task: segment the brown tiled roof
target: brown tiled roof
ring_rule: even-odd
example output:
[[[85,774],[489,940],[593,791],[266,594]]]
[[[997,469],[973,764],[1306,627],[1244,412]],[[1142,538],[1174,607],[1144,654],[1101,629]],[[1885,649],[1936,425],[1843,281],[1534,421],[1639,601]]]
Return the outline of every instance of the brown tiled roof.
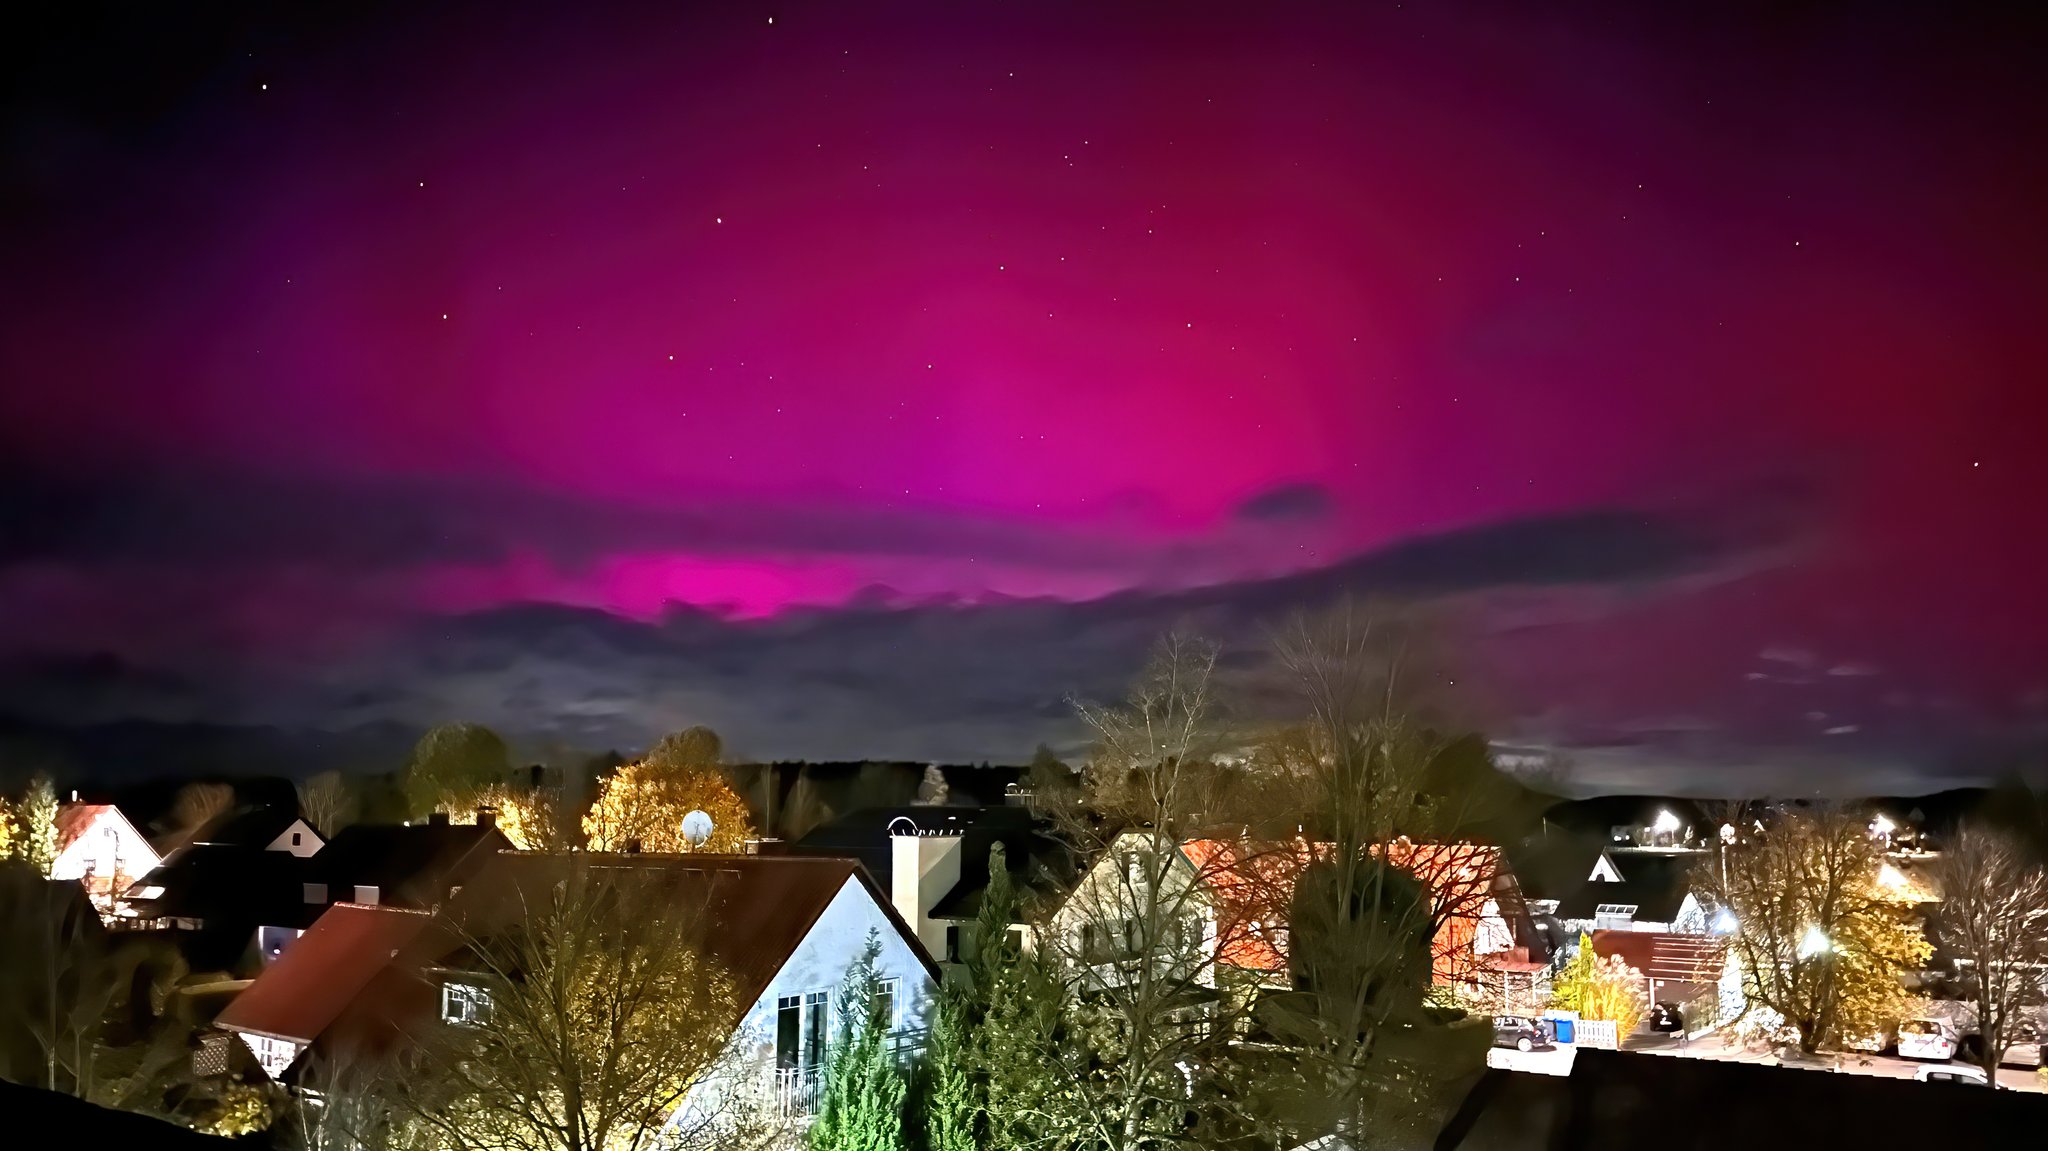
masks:
[[[304,1043],[316,1041],[379,975],[434,922],[427,912],[340,902],[331,908],[267,970],[227,1006],[217,1019],[219,1027]]]
[[[733,978],[741,1010],[752,1006],[849,879],[857,879],[937,979],[938,973],[910,930],[866,871],[851,859],[795,856],[610,854],[582,853],[576,856],[507,851],[486,864],[450,908],[452,914],[471,915],[516,891],[532,891],[555,882],[578,861],[593,867],[645,873],[677,884],[677,898],[702,904],[706,917],[705,949]]]

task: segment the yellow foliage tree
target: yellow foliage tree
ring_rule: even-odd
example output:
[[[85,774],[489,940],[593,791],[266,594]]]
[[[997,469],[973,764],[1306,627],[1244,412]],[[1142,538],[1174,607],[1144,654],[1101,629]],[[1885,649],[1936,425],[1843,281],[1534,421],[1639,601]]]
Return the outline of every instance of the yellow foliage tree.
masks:
[[[619,851],[636,841],[642,851],[676,853],[696,851],[727,853],[740,852],[753,833],[749,810],[718,769],[708,764],[625,764],[605,780],[595,803],[581,823],[591,850]],[[684,838],[683,819],[692,811],[703,811],[712,819],[712,834],[702,845],[693,845]]]
[[[1595,953],[1589,936],[1582,934],[1577,954],[1558,974],[1553,984],[1552,1005],[1562,1009],[1575,1011],[1584,1019],[1614,1021],[1619,1037],[1626,1038],[1639,1026],[1646,1011],[1645,980],[1641,973],[1619,956],[1599,957]]]
[[[573,846],[553,798],[543,789],[519,787],[501,783],[491,785],[476,793],[473,806],[465,811],[451,813],[451,823],[474,824],[481,809],[494,810],[497,828],[520,850],[546,851],[563,850]]]

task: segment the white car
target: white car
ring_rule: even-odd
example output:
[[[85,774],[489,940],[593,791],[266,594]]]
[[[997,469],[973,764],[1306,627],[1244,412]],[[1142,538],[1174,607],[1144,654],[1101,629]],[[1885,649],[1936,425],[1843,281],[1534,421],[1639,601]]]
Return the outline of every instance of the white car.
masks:
[[[1961,1047],[1960,1037],[1954,1027],[1945,1020],[1929,1018],[1903,1020],[1898,1029],[1898,1054],[1904,1058],[1944,1062],[1953,1058]]]
[[[1915,1079],[1921,1082],[1935,1082],[1982,1086],[1992,1086],[1983,1069],[1974,1065],[1948,1063],[1917,1068]]]

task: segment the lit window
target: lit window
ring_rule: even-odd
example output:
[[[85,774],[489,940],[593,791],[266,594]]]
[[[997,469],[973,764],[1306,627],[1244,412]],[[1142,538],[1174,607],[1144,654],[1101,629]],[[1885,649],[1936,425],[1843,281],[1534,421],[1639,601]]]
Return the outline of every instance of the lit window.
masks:
[[[375,905],[379,903],[379,887],[372,885],[356,885],[354,889],[354,901],[361,904]]]
[[[469,1026],[485,1025],[490,1021],[492,1010],[492,998],[486,989],[469,984],[447,983],[442,988],[442,1018],[448,1023]]]

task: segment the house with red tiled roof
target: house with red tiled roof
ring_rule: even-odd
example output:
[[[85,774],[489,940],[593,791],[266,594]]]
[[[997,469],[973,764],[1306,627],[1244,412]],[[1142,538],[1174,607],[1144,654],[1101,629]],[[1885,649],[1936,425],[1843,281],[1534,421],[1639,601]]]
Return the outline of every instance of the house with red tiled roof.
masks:
[[[749,1083],[700,1082],[676,1112],[717,1109],[699,1099],[739,1092],[771,1101],[783,1118],[801,1126],[815,1109],[841,984],[873,930],[882,942],[877,964],[890,1007],[890,1044],[903,1051],[921,1047],[939,975],[934,962],[867,872],[850,859],[751,856],[503,853],[488,862],[445,907],[433,913],[343,903],[328,912],[218,1018],[220,1026],[239,1035],[275,1077],[291,1083],[310,1058],[326,1051],[374,1054],[439,1021],[489,1026],[493,981],[466,968],[460,937],[482,938],[577,866],[613,873],[608,879],[649,872],[679,899],[703,911],[705,952],[734,982],[739,1008],[731,1022],[730,1063]]]
[[[50,869],[50,878],[80,881],[104,915],[112,910],[112,901],[135,879],[158,867],[162,859],[153,845],[115,805],[71,802],[59,805],[55,818],[57,853]]]
[[[1511,920],[1521,910],[1513,879],[1502,867],[1502,853],[1497,847],[1468,843],[1414,843],[1402,838],[1385,849],[1391,864],[1420,882],[1429,895],[1428,916],[1432,939],[1432,980],[1439,985],[1474,985],[1503,962],[1524,975],[1545,965],[1531,962],[1525,944],[1517,956],[1517,933]],[[1289,981],[1287,914],[1301,876],[1329,859],[1334,845],[1304,841],[1257,843],[1197,838],[1180,847],[1213,895],[1218,917],[1219,960],[1229,966],[1255,974],[1264,982],[1285,987]]]

